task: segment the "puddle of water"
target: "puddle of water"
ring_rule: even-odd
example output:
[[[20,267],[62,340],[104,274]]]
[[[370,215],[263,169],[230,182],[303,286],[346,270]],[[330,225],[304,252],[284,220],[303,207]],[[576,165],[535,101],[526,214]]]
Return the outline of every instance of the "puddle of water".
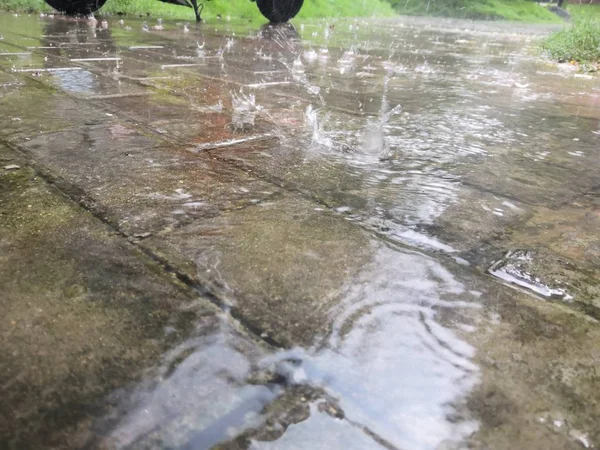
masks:
[[[57,72],[55,76],[60,87],[66,91],[76,93],[93,93],[97,88],[98,82],[97,84],[96,77],[91,72],[84,70],[79,70],[77,71],[67,71]]]
[[[132,391],[114,394],[121,405],[114,417],[105,419],[97,428],[112,424],[102,442],[117,448],[209,448],[216,443],[233,439],[245,430],[258,429],[275,420],[264,415],[266,406],[277,401],[287,390],[302,387],[324,392],[341,413],[332,415],[323,406],[324,399],[311,401],[310,414],[279,432],[280,437],[271,442],[251,437],[250,449],[297,448],[391,448],[432,449],[458,444],[478,429],[478,422],[471,418],[464,404],[466,396],[479,381],[479,369],[472,361],[476,350],[457,336],[455,329],[473,329],[472,320],[478,315],[481,292],[469,290],[436,260],[418,254],[381,245],[356,278],[348,281],[341,299],[327,314],[330,324],[312,348],[266,352],[240,336],[223,322],[215,328],[185,342],[166,354],[159,369],[151,372],[146,381]],[[301,407],[303,400],[298,396],[288,408]],[[258,384],[249,384],[249,380],[267,380]],[[273,375],[260,377],[261,372]]]
[[[315,348],[309,351],[298,349],[268,357],[261,362],[264,367],[279,363],[279,374],[285,374],[291,384],[307,384],[322,388],[338,401],[346,419],[361,430],[367,430],[397,448],[435,449],[453,442],[459,442],[478,428],[477,422],[459,414],[464,396],[478,383],[479,369],[471,362],[475,349],[457,337],[453,331],[440,323],[438,319],[447,309],[454,312],[476,310],[480,307],[461,284],[438,263],[418,255],[398,254],[394,249],[382,248],[372,262],[352,284],[342,302],[331,312],[333,331]],[[303,424],[297,425],[276,444],[256,444],[256,448],[283,448],[287,445],[304,449],[300,439],[308,435],[319,436],[325,423],[330,423],[333,428],[350,429],[349,425],[321,415],[316,415]],[[364,448],[381,448],[376,439],[365,439],[368,434],[359,438]],[[329,439],[341,446],[346,437],[332,433]],[[357,433],[352,429],[349,436]]]
[[[113,417],[107,417],[97,425],[98,430],[107,427],[111,430],[101,440],[102,444],[115,448],[184,448],[195,442],[190,448],[209,448],[222,441],[230,439],[246,427],[260,425],[259,411],[277,395],[278,386],[249,385],[246,380],[255,361],[261,357],[261,351],[249,341],[239,336],[223,321],[217,327],[195,338],[190,338],[164,356],[162,365],[147,377],[146,381],[131,391],[118,392],[113,395],[120,406]]]
[[[346,421],[334,418],[327,414],[319,411],[317,405],[311,404],[310,411],[310,416],[307,420],[297,424],[290,425],[281,439],[270,442],[252,440],[249,450],[276,450],[281,449],[312,450],[341,448],[351,450],[361,450],[377,447],[376,442],[359,428],[350,424]]]
[[[495,24],[487,26],[449,22],[444,27],[414,18],[396,23],[357,21],[337,32],[327,24],[308,24],[301,29],[305,42],[288,29],[249,30],[247,25],[224,24],[192,30],[167,23],[152,26],[132,19],[127,27],[110,23],[100,31],[86,24],[27,19],[29,38],[9,28],[0,50],[2,67],[18,74],[49,72],[42,80],[66,92],[108,102],[122,96],[155,95],[185,111],[201,113],[212,119],[231,113],[231,123],[223,124],[237,132],[253,130],[259,117],[272,123],[275,132],[201,142],[193,151],[246,164],[258,173],[292,183],[327,204],[315,210],[353,221],[410,246],[452,254],[458,250],[439,236],[440,220],[450,209],[461,207],[467,217],[491,216],[507,221],[514,212],[546,201],[558,204],[598,174],[598,162],[592,159],[598,144],[598,108],[586,93],[594,81],[559,72],[539,71],[545,64],[529,56],[528,40]],[[122,409],[103,425],[111,430],[105,441],[117,447],[153,447],[206,448],[265,422],[261,412],[289,386],[308,386],[321,389],[338,402],[345,418],[335,418],[320,410],[318,402],[311,404],[309,419],[290,426],[276,442],[253,440],[250,448],[379,448],[436,449],[458,445],[479,428],[464,407],[464,399],[479,381],[479,369],[472,361],[476,350],[459,338],[456,329],[476,330],[468,317],[478,309],[477,296],[434,259],[394,248],[381,246],[355,279],[347,280],[341,302],[327,313],[330,327],[314,339],[314,347],[269,353],[224,328],[186,341],[166,355],[161,366],[138,387],[115,395]],[[570,300],[569,294],[537,278],[527,269],[533,258],[526,252],[512,252],[488,270],[492,275],[545,296]],[[186,210],[202,209],[204,201],[182,188],[163,193],[149,191],[150,200],[178,202]],[[247,379],[255,369],[276,367],[285,383],[253,386]],[[477,193],[483,200],[472,206],[460,204],[471,199],[463,193]],[[468,241],[475,232],[458,230],[459,241]],[[173,117],[159,112],[155,122],[173,122]],[[552,183],[558,183],[566,189],[555,194]],[[124,131],[114,128],[114,137],[122,137]],[[278,136],[277,145],[263,143]],[[458,264],[469,265],[469,261],[456,257]],[[523,184],[509,184],[512,176]],[[0,26],[8,21],[0,14]]]

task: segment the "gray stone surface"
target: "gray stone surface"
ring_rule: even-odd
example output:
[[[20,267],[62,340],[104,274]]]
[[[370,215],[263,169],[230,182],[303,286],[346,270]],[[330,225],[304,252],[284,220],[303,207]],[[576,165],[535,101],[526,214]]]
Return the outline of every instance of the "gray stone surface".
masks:
[[[3,354],[0,362],[3,391],[0,410],[2,417],[0,431],[3,443],[13,448],[80,448],[96,439],[97,430],[90,426],[99,414],[122,415],[115,402],[107,401],[107,396],[138,381],[147,368],[161,360],[162,354],[193,336],[207,340],[212,336],[237,336],[233,326],[219,316],[217,309],[195,292],[164,272],[163,268],[101,222],[50,186],[17,155],[1,146],[0,157],[22,163],[22,170],[2,173],[0,184],[2,199],[0,235],[0,277],[3,318],[0,328],[3,342]],[[236,338],[241,342],[252,342],[246,338]]]
[[[108,19],[109,29],[95,28],[85,21],[0,14],[0,205],[0,282],[3,292],[0,439],[14,448],[263,449],[289,448],[484,449],[573,449],[600,445],[598,364],[600,357],[598,150],[600,139],[597,78],[578,77],[567,68],[532,57],[532,40],[546,28],[399,18],[394,21],[342,21],[273,27],[223,21],[184,31],[181,24],[167,22],[163,31],[142,32],[142,21]],[[505,256],[524,255],[509,271],[499,271]]]

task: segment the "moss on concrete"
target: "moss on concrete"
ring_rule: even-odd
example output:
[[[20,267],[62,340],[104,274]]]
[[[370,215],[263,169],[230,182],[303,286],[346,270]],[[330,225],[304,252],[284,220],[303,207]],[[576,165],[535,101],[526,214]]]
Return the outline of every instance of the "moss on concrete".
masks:
[[[155,272],[152,263],[135,254],[127,243],[95,219],[53,190],[16,155],[0,146],[0,157],[22,167],[17,170],[0,170],[0,283],[3,293],[0,299],[3,315],[0,327],[4,351],[0,361],[2,386],[0,440],[14,448],[39,448],[43,445],[56,445],[62,448],[79,448],[94,435],[89,426],[96,416],[106,410],[104,395],[137,379],[141,370],[161,355],[165,348],[181,337],[189,323],[189,318],[178,312],[178,307],[194,298]],[[167,324],[180,330],[166,339],[163,330]]]

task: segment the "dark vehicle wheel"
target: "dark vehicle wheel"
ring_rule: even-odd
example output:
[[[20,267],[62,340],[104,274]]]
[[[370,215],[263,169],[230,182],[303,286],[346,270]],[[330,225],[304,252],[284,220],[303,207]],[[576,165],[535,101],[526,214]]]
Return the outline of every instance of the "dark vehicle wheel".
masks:
[[[262,14],[273,23],[283,23],[296,16],[296,15],[300,10],[303,4],[303,0],[256,0],[257,6]]]
[[[98,10],[105,4],[107,0],[46,0],[46,3],[57,11],[63,12],[68,15],[88,15]]]

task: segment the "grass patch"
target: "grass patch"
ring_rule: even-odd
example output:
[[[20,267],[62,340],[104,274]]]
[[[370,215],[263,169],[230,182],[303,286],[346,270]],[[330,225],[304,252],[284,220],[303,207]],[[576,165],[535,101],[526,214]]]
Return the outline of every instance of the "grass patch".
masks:
[[[0,11],[9,11],[21,13],[32,12],[50,12],[52,9],[42,0],[0,0]]]
[[[600,19],[600,4],[584,5],[571,4],[567,6],[567,10],[572,17],[575,18],[583,17]]]
[[[396,15],[390,4],[386,1],[378,0],[304,0],[304,4],[298,16],[300,18],[317,18],[340,17],[383,17]]]
[[[600,62],[600,19],[591,17],[590,18],[575,17],[573,23],[564,29],[553,34],[544,41],[543,48],[548,52],[552,58],[562,62],[567,61],[574,61],[583,64],[594,64]]]
[[[193,10],[190,8],[163,3],[156,0],[108,0],[99,13],[123,14],[137,16],[150,16],[158,18],[171,19],[178,19],[191,21],[195,20]],[[212,0],[206,2],[202,14],[203,19],[210,19],[215,17],[219,14],[224,17],[229,16],[233,18],[256,19],[260,17],[256,5],[248,0]]]
[[[355,17],[390,16],[394,15],[394,11],[388,2],[381,0],[346,0],[342,1],[334,0],[304,0],[304,6],[297,17],[301,18]],[[109,0],[99,13],[119,14],[159,17],[166,19],[194,20],[194,15],[192,9],[184,7],[162,3],[157,0]],[[223,17],[229,16],[236,19],[263,20],[255,3],[248,0],[212,0],[206,1],[202,17],[208,19],[214,18],[219,14]],[[0,10],[20,12],[48,12],[52,10],[41,0],[0,0]]]
[[[402,14],[409,15],[432,16],[473,19],[496,20],[508,20],[535,23],[557,23],[562,22],[560,18],[546,9],[531,1],[523,0],[390,0],[395,10]]]

